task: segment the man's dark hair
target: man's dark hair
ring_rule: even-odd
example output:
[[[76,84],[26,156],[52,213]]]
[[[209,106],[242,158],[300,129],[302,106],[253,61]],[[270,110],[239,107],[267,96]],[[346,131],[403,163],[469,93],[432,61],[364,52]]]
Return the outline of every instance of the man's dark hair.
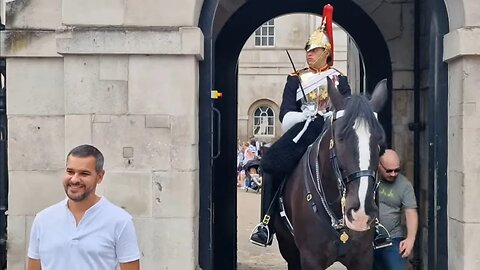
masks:
[[[79,157],[83,158],[92,156],[96,159],[96,163],[95,168],[96,172],[100,172],[103,170],[104,160],[103,154],[95,147],[91,145],[83,144],[85,145],[80,145],[74,148],[68,153],[67,158],[71,156]]]

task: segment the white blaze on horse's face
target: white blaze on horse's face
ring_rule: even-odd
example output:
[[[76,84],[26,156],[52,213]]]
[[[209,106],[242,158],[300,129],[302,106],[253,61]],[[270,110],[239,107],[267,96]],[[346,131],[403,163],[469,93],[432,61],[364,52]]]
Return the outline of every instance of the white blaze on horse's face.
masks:
[[[366,213],[365,206],[368,189],[369,180],[367,176],[362,176],[359,180],[358,197],[360,206],[357,212],[352,209],[351,215],[353,219],[351,223],[347,217],[344,217],[346,221],[346,225],[351,229],[357,231],[365,231],[369,229],[369,217]],[[368,123],[363,119],[360,118],[355,121],[353,128],[358,138],[359,167],[360,171],[368,170],[370,165],[370,139],[371,135]]]

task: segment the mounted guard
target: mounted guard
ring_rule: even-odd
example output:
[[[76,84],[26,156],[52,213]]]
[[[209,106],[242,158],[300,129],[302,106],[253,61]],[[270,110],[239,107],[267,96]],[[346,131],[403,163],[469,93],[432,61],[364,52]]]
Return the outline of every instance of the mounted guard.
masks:
[[[331,106],[327,90],[327,77],[332,80],[341,94],[347,96],[352,93],[346,76],[333,67],[333,38],[332,21],[333,9],[332,5],[325,5],[323,11],[322,22],[319,28],[314,31],[308,39],[305,46],[307,66],[290,74],[284,87],[282,103],[280,109],[280,119],[284,135],[270,147],[261,161],[263,173],[262,206],[262,221],[254,228],[250,237],[251,242],[264,247],[271,244],[274,231],[272,223],[274,200],[282,182],[293,170],[307,149],[323,131],[325,119],[329,118]]]

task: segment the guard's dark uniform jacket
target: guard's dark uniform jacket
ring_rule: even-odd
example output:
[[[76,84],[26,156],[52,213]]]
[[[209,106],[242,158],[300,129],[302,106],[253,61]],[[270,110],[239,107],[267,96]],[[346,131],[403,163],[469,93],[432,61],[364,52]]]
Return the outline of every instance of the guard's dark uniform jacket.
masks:
[[[310,144],[312,144],[322,131],[324,121],[323,117],[319,116],[308,126],[307,131],[303,134],[297,143],[293,142],[293,138],[303,129],[305,122],[301,122],[296,124],[291,128],[278,140],[271,146],[266,154],[261,158],[261,166],[264,171],[273,175],[275,180],[280,180],[292,171]],[[280,110],[280,121],[283,122],[283,117],[290,111],[301,112],[302,100],[296,100],[297,90],[299,87],[300,80],[297,74],[292,74],[287,77],[287,81],[283,93],[283,98]],[[351,90],[346,76],[337,76],[338,83],[337,88],[342,95],[351,95]]]

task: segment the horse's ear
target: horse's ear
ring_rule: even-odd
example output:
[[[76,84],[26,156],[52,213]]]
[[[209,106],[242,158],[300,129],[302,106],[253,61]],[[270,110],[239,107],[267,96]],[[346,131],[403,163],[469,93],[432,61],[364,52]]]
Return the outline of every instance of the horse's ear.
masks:
[[[332,104],[336,111],[343,110],[345,106],[345,103],[344,98],[338,90],[332,80],[327,76],[328,94],[330,98]]]
[[[387,80],[388,79],[384,79],[379,82],[376,85],[371,98],[370,100],[370,104],[373,110],[373,111],[378,112],[381,110],[385,103],[388,97]]]

